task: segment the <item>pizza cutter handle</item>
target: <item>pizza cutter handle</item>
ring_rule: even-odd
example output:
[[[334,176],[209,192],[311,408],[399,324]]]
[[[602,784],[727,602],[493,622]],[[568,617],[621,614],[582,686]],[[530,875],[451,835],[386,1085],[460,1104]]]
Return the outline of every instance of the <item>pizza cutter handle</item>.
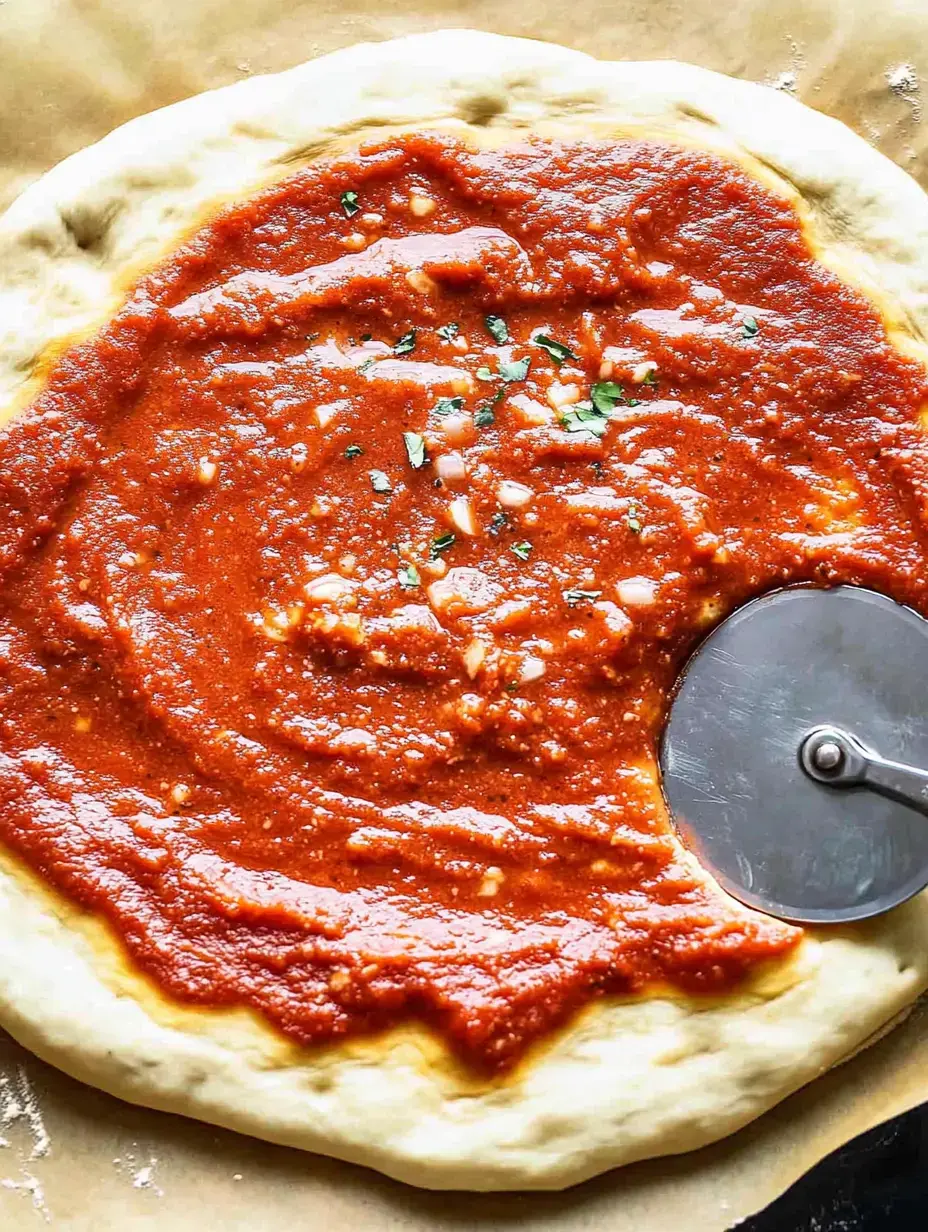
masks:
[[[800,746],[799,757],[802,768],[816,781],[835,788],[864,787],[900,802],[928,816],[928,771],[884,758],[857,739],[853,734],[833,725],[822,725],[806,733]]]

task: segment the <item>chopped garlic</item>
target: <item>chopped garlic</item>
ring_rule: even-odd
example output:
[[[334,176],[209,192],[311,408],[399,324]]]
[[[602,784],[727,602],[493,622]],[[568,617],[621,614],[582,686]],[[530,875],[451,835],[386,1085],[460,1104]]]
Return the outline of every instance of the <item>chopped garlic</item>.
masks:
[[[497,486],[497,498],[500,504],[507,508],[521,508],[530,503],[534,496],[533,490],[525,485],[514,481],[504,480]]]
[[[320,428],[323,429],[334,419],[338,412],[341,404],[337,403],[320,404],[315,409],[315,417]]]
[[[647,379],[649,375],[657,370],[658,366],[657,361],[645,361],[636,365],[632,372],[632,382],[641,384]]]
[[[448,511],[451,520],[456,529],[462,534],[468,536],[475,536],[479,531],[470,501],[465,497],[459,497],[450,503]]]
[[[413,215],[417,217],[425,217],[431,214],[437,208],[437,204],[432,198],[418,194],[411,194],[409,200],[409,208]]]
[[[464,482],[467,477],[467,468],[463,455],[456,450],[438,457],[435,461],[434,468],[437,475],[444,483],[453,485]]]
[[[643,577],[633,577],[620,581],[616,586],[616,593],[620,603],[626,607],[644,607],[652,605],[656,600],[657,583],[651,579]]]
[[[505,880],[505,875],[501,869],[495,866],[491,866],[487,868],[480,885],[477,891],[477,895],[481,897],[491,897],[496,895],[500,887]]]
[[[486,644],[474,637],[465,649],[462,656],[465,669],[470,679],[475,677],[486,659],[487,649]]]
[[[337,573],[328,573],[305,584],[304,593],[309,601],[315,603],[333,602],[343,598],[350,594],[355,587],[353,582]]]
[[[510,397],[508,403],[510,411],[519,422],[527,426],[540,426],[553,422],[554,416],[551,408],[543,403],[525,394],[515,394]]]
[[[197,474],[197,478],[199,483],[204,486],[208,486],[214,482],[218,472],[218,464],[205,456],[199,460]]]
[[[580,385],[573,383],[562,383],[554,380],[548,388],[546,394],[548,401],[555,410],[559,410],[565,406],[574,404],[580,400],[581,394]]]
[[[546,671],[546,665],[543,659],[533,655],[529,655],[523,660],[518,679],[523,684],[532,682],[544,676]]]
[[[435,293],[438,289],[438,283],[422,270],[411,270],[406,275],[406,282],[411,288],[421,294],[430,294]]]
[[[442,419],[440,426],[447,441],[454,445],[466,445],[472,443],[476,435],[476,430],[471,416],[458,413],[453,413]]]

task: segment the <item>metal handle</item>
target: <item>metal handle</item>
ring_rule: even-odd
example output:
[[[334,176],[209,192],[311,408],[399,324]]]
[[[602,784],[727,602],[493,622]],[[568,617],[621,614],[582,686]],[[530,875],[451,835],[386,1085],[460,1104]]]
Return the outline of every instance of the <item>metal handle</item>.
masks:
[[[861,742],[851,733],[832,725],[822,725],[805,734],[799,750],[800,763],[807,774],[818,782],[834,787],[862,786],[900,802],[928,816],[928,771],[884,758]]]

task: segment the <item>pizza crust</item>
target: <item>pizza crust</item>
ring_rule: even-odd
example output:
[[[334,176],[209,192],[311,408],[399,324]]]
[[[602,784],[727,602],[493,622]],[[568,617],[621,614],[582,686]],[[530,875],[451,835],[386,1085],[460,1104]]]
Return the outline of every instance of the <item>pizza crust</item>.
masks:
[[[790,961],[762,974],[737,995],[705,1002],[670,994],[595,1002],[566,1029],[533,1050],[515,1073],[491,1082],[466,1074],[426,1029],[410,1024],[373,1039],[313,1050],[294,1047],[249,1011],[202,1012],[170,1002],[136,972],[104,926],[55,894],[8,855],[0,858],[0,1023],[27,1047],[73,1075],[124,1098],[369,1165],[410,1183],[438,1188],[559,1188],[636,1158],[687,1151],[728,1134],[854,1051],[907,1007],[928,984],[928,899],[924,895],[888,916],[847,929],[809,932]],[[287,173],[296,164],[367,136],[423,126],[449,127],[482,143],[529,131],[568,136],[628,133],[660,135],[724,151],[796,201],[822,260],[864,288],[879,305],[898,344],[923,353],[928,330],[928,199],[909,177],[841,125],[772,90],[674,63],[605,63],[559,47],[468,31],[450,31],[348,49],[271,78],[255,78],[140,118],[61,164],[26,192],[0,221],[0,414],[11,415],[33,395],[57,349],[110,315],[128,283],[221,202]]]

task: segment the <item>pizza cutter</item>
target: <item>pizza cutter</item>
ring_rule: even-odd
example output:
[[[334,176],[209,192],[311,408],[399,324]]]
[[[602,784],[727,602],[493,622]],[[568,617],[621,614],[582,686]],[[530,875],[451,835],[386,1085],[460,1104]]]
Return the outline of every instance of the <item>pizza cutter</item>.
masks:
[[[872,590],[850,586],[824,590],[801,586],[774,591],[741,607],[708,636],[683,669],[662,739],[660,762],[665,796],[682,840],[728,892],[749,906],[793,922],[825,924],[859,920],[890,910],[928,885],[928,620]]]

